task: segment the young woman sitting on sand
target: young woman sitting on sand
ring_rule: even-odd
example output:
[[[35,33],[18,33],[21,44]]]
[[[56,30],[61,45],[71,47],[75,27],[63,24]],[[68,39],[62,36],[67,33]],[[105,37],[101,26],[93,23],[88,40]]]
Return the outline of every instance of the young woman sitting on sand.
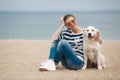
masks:
[[[83,62],[84,58],[83,47],[83,29],[81,27],[77,26],[77,22],[75,17],[71,14],[69,14],[65,15],[62,19],[61,17],[61,23],[62,23],[58,30],[53,34],[53,40],[52,45],[50,51],[49,59],[41,63],[41,67],[40,65],[39,70],[45,70],[52,71],[56,70],[56,66],[54,65],[57,65],[61,60],[62,65],[66,68],[72,70],[74,70],[81,69],[84,63]],[[99,35],[96,35],[95,39],[97,40],[99,39]],[[67,29],[63,29],[65,25]]]

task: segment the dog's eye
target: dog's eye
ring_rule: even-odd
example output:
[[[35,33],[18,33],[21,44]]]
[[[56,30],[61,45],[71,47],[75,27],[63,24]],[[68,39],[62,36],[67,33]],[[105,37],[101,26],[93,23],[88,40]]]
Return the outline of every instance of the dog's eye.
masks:
[[[87,32],[89,31],[88,29]]]
[[[94,31],[93,29],[92,31]]]

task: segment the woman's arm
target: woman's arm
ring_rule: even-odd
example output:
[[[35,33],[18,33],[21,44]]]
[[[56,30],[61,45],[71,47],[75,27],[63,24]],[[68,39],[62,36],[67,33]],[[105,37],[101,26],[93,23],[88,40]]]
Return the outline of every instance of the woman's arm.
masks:
[[[53,35],[52,38],[52,40],[56,40],[59,35],[64,27],[65,25],[64,20],[63,22],[63,17],[60,18],[62,19],[60,19],[62,24],[61,25],[56,31]]]

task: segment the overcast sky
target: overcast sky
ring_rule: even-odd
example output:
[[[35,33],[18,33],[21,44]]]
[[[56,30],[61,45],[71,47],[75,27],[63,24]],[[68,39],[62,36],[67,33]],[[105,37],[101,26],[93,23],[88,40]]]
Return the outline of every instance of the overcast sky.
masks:
[[[105,10],[103,11],[108,10],[106,11],[111,10],[120,10],[120,0],[0,0],[0,11],[98,11]]]

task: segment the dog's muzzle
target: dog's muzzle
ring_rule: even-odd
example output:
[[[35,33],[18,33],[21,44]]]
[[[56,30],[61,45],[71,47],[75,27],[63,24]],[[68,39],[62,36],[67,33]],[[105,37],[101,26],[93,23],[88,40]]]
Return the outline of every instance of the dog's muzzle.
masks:
[[[88,33],[88,38],[90,41],[93,37],[91,33]]]

